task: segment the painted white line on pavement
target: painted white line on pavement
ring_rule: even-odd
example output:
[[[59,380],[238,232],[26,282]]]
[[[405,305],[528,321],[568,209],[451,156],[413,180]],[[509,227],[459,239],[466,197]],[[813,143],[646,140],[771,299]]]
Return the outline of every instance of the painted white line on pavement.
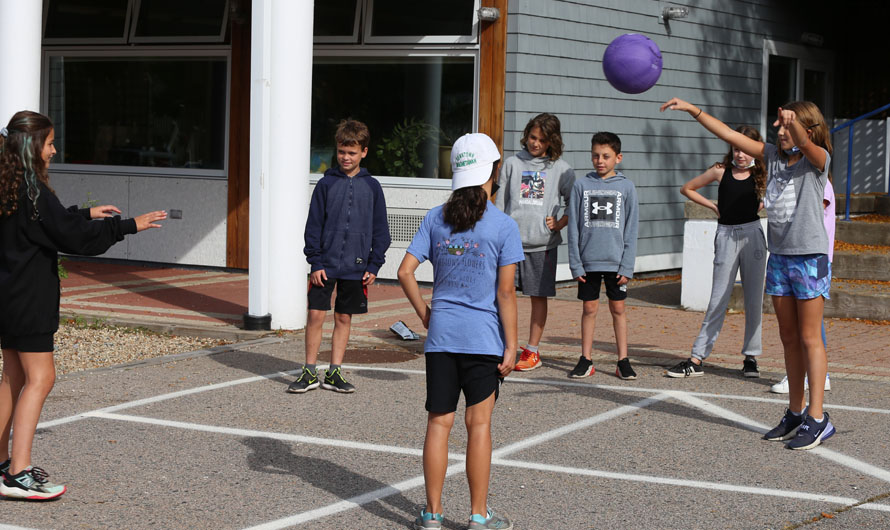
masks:
[[[762,434],[768,431],[769,427],[728,410],[693,396],[685,395],[680,392],[675,392],[672,397],[704,411],[717,417],[724,418],[739,424],[748,429]],[[820,446],[810,450],[810,452],[833,462],[852,469],[860,473],[865,474],[886,482],[890,482],[890,472],[884,469],[829,449],[824,446]]]
[[[501,466],[574,475],[588,476],[608,479],[712,490],[777,497],[822,502],[829,502],[845,506],[850,506],[862,501],[853,498],[776,489],[745,486],[711,482],[670,478],[666,477],[620,473],[537,463],[493,458],[492,464]],[[855,507],[885,511],[890,511],[890,506],[866,503]]]
[[[10,525],[8,525],[0,523],[0,530],[36,530],[26,527],[22,527]]]
[[[108,413],[176,398],[208,391],[216,390],[232,386],[299,374],[301,370],[292,370],[285,372],[279,372],[251,377],[214,384],[168,393],[124,403],[62,418],[39,423],[36,429],[42,429],[81,420],[99,413]]]
[[[273,530],[301,524],[313,520],[343,512],[397,493],[401,493],[424,485],[424,477],[422,475],[354,497],[350,499],[312,510],[252,527],[246,530]],[[653,404],[667,398],[667,394],[644,399],[634,404],[622,406],[584,420],[570,424],[504,447],[494,451],[492,457],[499,456],[504,456],[576,431],[587,428],[596,424]],[[447,469],[446,477],[464,470],[465,462],[450,465]]]
[[[350,449],[422,457],[423,451],[419,449],[400,447],[345,440],[330,439],[264,431],[224,427],[210,425],[159,419],[141,416],[117,414],[102,412],[93,412],[85,414],[89,417],[123,421],[169,427],[188,430],[247,437],[264,438],[338,448]],[[465,455],[454,453],[449,453],[448,458],[452,460],[465,460]]]

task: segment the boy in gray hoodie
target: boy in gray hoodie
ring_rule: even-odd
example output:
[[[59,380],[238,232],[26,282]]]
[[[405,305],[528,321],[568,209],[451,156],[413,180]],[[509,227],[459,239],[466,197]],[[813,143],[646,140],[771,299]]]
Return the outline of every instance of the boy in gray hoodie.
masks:
[[[515,371],[532,370],[542,365],[538,348],[547,318],[548,298],[556,295],[555,285],[557,258],[557,247],[562,241],[560,232],[568,222],[567,214],[559,215],[560,208],[567,205],[575,177],[573,169],[561,157],[563,148],[559,120],[554,114],[542,113],[529,120],[520,141],[523,150],[506,160],[502,167],[498,182],[500,192],[496,194],[495,205],[516,221],[519,226],[525,260],[517,265],[516,286],[531,299],[531,312],[528,345],[520,349]]]
[[[578,298],[583,301],[582,326],[582,355],[569,376],[575,378],[588,377],[595,372],[591,357],[601,281],[605,283],[616,339],[618,358],[616,376],[622,379],[637,379],[627,356],[627,331],[625,304],[627,284],[633,273],[635,260],[638,223],[637,199],[634,184],[614,168],[622,159],[619,136],[609,132],[598,132],[592,136],[592,162],[596,170],[577,180],[571,192],[569,207],[568,241],[569,259],[572,276],[578,281]]]

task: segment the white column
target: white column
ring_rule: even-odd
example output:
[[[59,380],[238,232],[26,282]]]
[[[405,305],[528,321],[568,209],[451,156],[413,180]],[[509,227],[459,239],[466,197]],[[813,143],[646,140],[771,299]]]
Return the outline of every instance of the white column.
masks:
[[[0,0],[0,48],[2,55],[0,62],[0,127],[5,126],[14,113],[23,110],[39,111],[40,104],[42,1]]]
[[[309,144],[310,140],[313,2],[287,0],[254,0],[252,5],[251,68],[250,226],[248,315],[244,322],[271,314],[271,328],[276,329],[298,329],[305,325],[308,266],[303,255],[303,230],[308,211]]]
[[[309,269],[303,250],[304,244],[303,234],[308,212],[313,44],[313,1],[275,0],[272,23],[272,62],[273,81],[271,89],[270,171],[272,179],[270,242],[270,303],[273,329],[299,329],[305,326],[307,314],[307,276]]]

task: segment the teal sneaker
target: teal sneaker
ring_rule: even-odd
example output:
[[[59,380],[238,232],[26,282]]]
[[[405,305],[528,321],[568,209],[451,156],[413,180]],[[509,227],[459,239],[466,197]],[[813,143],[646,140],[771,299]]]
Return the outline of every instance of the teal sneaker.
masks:
[[[0,464],[0,480],[2,480],[3,476],[4,475],[8,472],[10,465],[11,461],[12,460],[8,459],[7,460],[1,463]]]
[[[427,513],[424,508],[414,522],[414,530],[442,529],[443,516],[439,513]]]
[[[299,378],[290,384],[287,389],[287,392],[292,393],[304,393],[319,387],[320,386],[320,382],[316,374],[313,373],[304,367]]]
[[[479,514],[473,514],[470,519],[468,526],[468,530],[485,530],[489,529],[502,530],[509,530],[513,528],[513,524],[506,518],[498,515],[489,508],[487,511],[487,518]]]
[[[355,387],[344,379],[339,367],[330,372],[330,369],[326,370],[324,380],[322,384],[322,388],[341,393],[351,393],[355,392]]]
[[[30,500],[49,500],[60,496],[68,490],[65,486],[53,484],[48,481],[48,475],[42,468],[30,466],[16,475],[11,475],[7,472],[0,483],[0,495],[10,498]]]

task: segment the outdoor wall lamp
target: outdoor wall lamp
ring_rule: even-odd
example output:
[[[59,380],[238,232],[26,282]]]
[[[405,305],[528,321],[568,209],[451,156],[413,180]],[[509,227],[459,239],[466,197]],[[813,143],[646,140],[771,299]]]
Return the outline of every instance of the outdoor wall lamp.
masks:
[[[662,19],[665,21],[684,18],[689,15],[689,9],[685,7],[665,7],[662,12]]]
[[[498,8],[492,7],[480,7],[478,10],[478,15],[480,20],[486,22],[492,22],[497,21],[500,17],[500,12]]]

